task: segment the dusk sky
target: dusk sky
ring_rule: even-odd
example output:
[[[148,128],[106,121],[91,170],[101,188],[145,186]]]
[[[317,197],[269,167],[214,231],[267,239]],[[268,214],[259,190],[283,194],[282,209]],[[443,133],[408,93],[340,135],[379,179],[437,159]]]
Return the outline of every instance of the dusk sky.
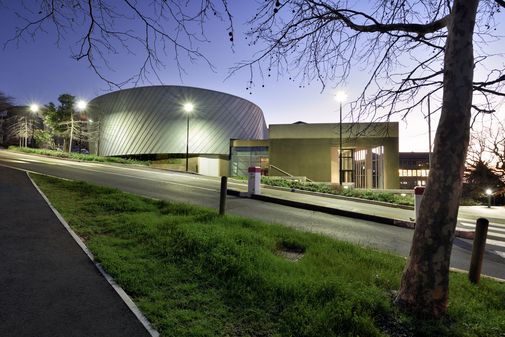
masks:
[[[331,83],[321,92],[322,86],[315,82],[300,88],[299,83],[291,81],[285,77],[278,78],[275,74],[262,80],[257,77],[253,90],[246,90],[250,74],[246,71],[241,71],[226,79],[230,67],[241,61],[250,59],[256,49],[248,46],[242,33],[246,28],[245,22],[253,11],[242,3],[240,9],[236,5],[231,8],[234,15],[235,35],[233,51],[229,42],[225,24],[214,22],[207,26],[206,35],[211,42],[201,45],[201,50],[217,69],[214,73],[203,60],[193,64],[187,61],[183,63],[186,73],[180,78],[173,57],[167,55],[164,60],[166,67],[158,72],[163,84],[193,86],[220,91],[236,95],[252,101],[263,110],[267,124],[290,123],[301,121],[312,123],[327,123],[338,122],[338,106],[334,99],[335,92],[342,89],[346,91],[350,100],[355,99],[362,88],[362,84],[368,73],[360,73],[357,67],[346,86],[337,88]],[[38,33],[34,40],[27,39],[18,43],[11,43],[1,50],[1,91],[15,99],[15,103],[20,105],[33,103],[46,104],[51,101],[56,102],[58,96],[63,93],[70,93],[82,99],[89,100],[110,90],[107,84],[97,76],[84,60],[77,62],[71,58],[71,49],[75,49],[77,36],[70,31],[57,47],[54,32],[50,30]],[[428,127],[423,115],[419,112],[400,122],[400,151],[428,151]],[[15,28],[23,23],[8,7],[17,5],[18,1],[4,1],[0,6],[2,17],[0,24],[0,42],[4,43],[15,34]],[[138,67],[140,57],[130,55],[120,54],[111,59],[111,77],[120,80],[124,79],[132,75]],[[434,131],[440,114],[436,114],[432,120],[432,126]],[[432,107],[437,108],[439,103],[432,101]],[[161,84],[153,78],[151,84]],[[348,112],[349,106],[345,105],[344,113]],[[147,81],[138,85],[151,85]],[[504,116],[503,109],[499,115]],[[252,6],[253,2],[247,4]]]

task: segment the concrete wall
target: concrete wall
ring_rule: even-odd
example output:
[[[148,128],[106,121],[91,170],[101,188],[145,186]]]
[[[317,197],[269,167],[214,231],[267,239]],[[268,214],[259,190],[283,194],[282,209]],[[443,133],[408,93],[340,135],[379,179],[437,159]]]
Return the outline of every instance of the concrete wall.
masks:
[[[212,176],[228,176],[229,162],[227,158],[223,156],[214,156],[210,155],[208,156],[190,156],[188,162],[188,169],[190,172],[194,172],[205,175]],[[156,160],[151,162],[151,167],[161,169],[181,171],[185,171],[185,158],[178,158],[176,159],[168,159]]]
[[[314,181],[330,181],[331,171],[331,142],[327,139],[270,139],[270,164],[279,168],[294,176],[305,176]],[[274,170],[271,166],[270,175],[283,175],[281,172]]]
[[[384,173],[385,171],[384,180],[384,188],[389,189],[396,189],[400,188],[399,175],[399,141],[398,136],[390,139],[386,139],[384,143],[385,150],[384,157]]]
[[[229,164],[228,160],[219,158],[198,157],[198,173],[209,176],[217,176],[215,177],[224,176],[228,176],[228,170]]]

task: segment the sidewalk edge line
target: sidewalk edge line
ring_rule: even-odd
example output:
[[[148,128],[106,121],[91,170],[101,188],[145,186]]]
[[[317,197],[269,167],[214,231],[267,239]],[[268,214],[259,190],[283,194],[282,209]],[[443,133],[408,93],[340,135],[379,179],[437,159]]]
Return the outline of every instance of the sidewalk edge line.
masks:
[[[68,224],[61,214],[56,209],[30,176],[27,171],[26,174],[33,185],[46,202],[50,208],[74,240],[84,252],[92,262],[94,265],[115,291],[152,337],[160,337],[159,333],[152,325],[121,286],[117,284],[113,278],[104,270],[100,263],[96,262],[93,254],[79,237]]]

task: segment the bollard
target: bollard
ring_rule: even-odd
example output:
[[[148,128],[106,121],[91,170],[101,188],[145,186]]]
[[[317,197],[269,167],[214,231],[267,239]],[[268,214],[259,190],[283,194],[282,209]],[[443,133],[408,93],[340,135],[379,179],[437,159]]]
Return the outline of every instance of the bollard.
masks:
[[[250,196],[254,194],[261,194],[261,168],[259,167],[249,167],[248,170],[249,175],[248,180],[248,195]]]
[[[419,212],[420,206],[423,196],[425,189],[425,187],[420,186],[416,186],[414,189],[414,199],[415,219],[416,223],[419,216]]]
[[[221,216],[225,214],[226,203],[227,187],[227,178],[226,176],[222,176],[221,179],[220,195],[219,214]]]
[[[488,228],[489,222],[486,218],[478,218],[476,224],[475,235],[473,243],[471,261],[469,272],[469,278],[470,282],[475,284],[479,283],[482,266],[482,263],[485,250],[485,246]]]

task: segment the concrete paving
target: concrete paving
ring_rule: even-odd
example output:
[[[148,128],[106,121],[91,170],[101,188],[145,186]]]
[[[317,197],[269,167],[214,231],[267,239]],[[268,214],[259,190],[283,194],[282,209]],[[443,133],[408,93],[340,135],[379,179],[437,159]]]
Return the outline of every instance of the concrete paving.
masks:
[[[26,172],[0,167],[0,337],[94,337],[144,337],[151,336],[148,332],[101,274],[63,226],[28,178]]]

